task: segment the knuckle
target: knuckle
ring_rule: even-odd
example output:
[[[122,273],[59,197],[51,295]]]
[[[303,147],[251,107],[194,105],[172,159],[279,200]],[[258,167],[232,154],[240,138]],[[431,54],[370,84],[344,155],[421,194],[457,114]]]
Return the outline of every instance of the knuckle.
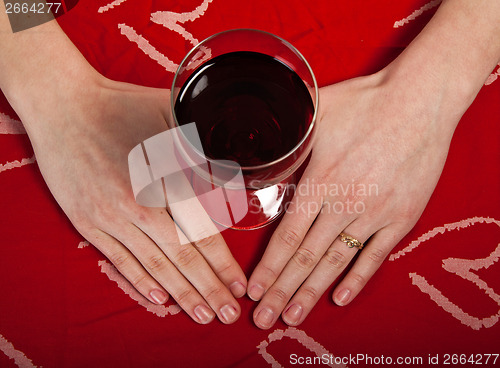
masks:
[[[96,222],[101,223],[113,223],[114,220],[116,216],[110,208],[109,203],[102,202],[94,203],[94,207],[92,212],[92,216],[95,220]]]
[[[386,256],[386,252],[383,250],[379,248],[375,248],[375,249],[369,251],[367,255],[370,260],[377,264],[380,264],[385,260]]]
[[[308,300],[312,300],[313,301],[317,300],[319,296],[319,291],[318,293],[317,289],[311,286],[304,286],[301,291],[301,292]]]
[[[356,284],[362,287],[367,283],[368,279],[364,276],[358,273],[353,273],[350,275],[350,279]]]
[[[222,288],[215,286],[209,289],[208,289],[206,293],[204,293],[204,296],[205,300],[215,300],[220,299],[220,297],[224,294],[224,290]]]
[[[169,233],[166,233],[162,240],[158,242],[160,248],[166,251],[168,251],[171,249],[176,249],[176,247],[183,246],[187,246],[185,245],[180,243],[180,241],[179,237],[175,237],[178,235],[173,235]]]
[[[303,248],[299,248],[293,256],[292,259],[300,268],[304,269],[308,269],[312,268],[315,264],[316,262],[316,258],[314,254],[314,253],[307,249]]]
[[[282,288],[278,287],[273,287],[267,292],[270,293],[271,298],[272,297],[276,300],[281,301],[279,302],[284,303],[288,302],[289,298],[289,297],[288,293],[283,290]]]
[[[335,249],[331,249],[329,250],[328,250],[324,257],[326,262],[331,266],[336,269],[343,269],[346,263],[346,257],[339,251]]]
[[[125,213],[137,213],[138,210],[144,210],[147,208],[138,205],[134,198],[130,197],[126,196],[128,197],[123,197],[122,196],[123,200],[118,202],[118,209]]]
[[[92,224],[88,216],[85,212],[81,211],[75,211],[69,216],[70,220],[80,234],[84,235],[90,232],[92,228]]]
[[[148,208],[137,205],[135,202],[131,202],[126,209],[140,224],[147,224],[151,222],[151,212]]]
[[[279,272],[275,270],[270,266],[267,265],[263,263],[261,263],[260,266],[264,271],[266,273],[271,276],[272,280],[276,280],[278,278],[279,274]]]
[[[149,257],[146,264],[146,267],[152,271],[159,271],[163,269],[165,267],[166,263],[166,258],[164,255],[156,254]]]
[[[225,262],[221,264],[216,266],[214,269],[214,270],[216,274],[222,274],[232,270],[234,265],[229,262]]]
[[[148,279],[148,276],[143,272],[141,272],[133,276],[130,281],[133,286],[137,289]]]
[[[183,268],[191,266],[195,261],[197,257],[197,252],[192,247],[188,246],[182,246],[180,250],[177,253],[175,257],[176,264],[180,267]]]
[[[192,298],[193,296],[193,290],[189,288],[187,288],[175,294],[177,295],[173,296],[176,301],[179,305],[184,305],[188,304],[188,300]]]
[[[291,228],[285,228],[283,229],[277,230],[276,235],[279,241],[280,245],[281,245],[285,248],[290,250],[294,250],[299,246],[301,242],[301,238],[296,230],[295,230]]]
[[[144,226],[153,226],[157,227],[159,226],[164,227],[163,231],[170,232],[172,228],[170,224],[169,218],[166,208],[152,208],[139,205],[133,198],[131,199],[122,201],[117,205],[119,209],[124,215],[128,219],[132,222]],[[167,214],[167,217],[163,216]]]
[[[402,203],[399,203],[398,210],[398,217],[403,220],[402,221],[403,223],[407,223],[419,217],[419,215],[422,210],[418,202],[410,201],[412,200],[408,200]]]
[[[218,243],[218,237],[214,235],[209,235],[211,236],[201,236],[197,239],[200,239],[193,242],[193,243],[198,249],[202,250],[209,249],[215,247]]]
[[[112,253],[108,256],[109,260],[114,264],[116,268],[121,270],[122,269],[128,264],[129,260],[130,260],[128,255],[124,252],[123,252],[117,251],[119,252]]]

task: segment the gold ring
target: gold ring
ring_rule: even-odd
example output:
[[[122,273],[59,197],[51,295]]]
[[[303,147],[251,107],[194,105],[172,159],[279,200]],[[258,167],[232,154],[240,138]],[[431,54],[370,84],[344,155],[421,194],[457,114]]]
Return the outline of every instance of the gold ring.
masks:
[[[350,248],[356,247],[356,248],[360,250],[363,249],[364,246],[365,245],[356,239],[344,233],[342,233],[338,236],[340,236],[340,240],[345,243]]]

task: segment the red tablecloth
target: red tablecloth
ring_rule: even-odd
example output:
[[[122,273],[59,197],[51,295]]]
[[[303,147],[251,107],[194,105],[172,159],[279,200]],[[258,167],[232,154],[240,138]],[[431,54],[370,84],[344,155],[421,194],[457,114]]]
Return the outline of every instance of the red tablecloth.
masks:
[[[291,328],[279,321],[269,332],[254,327],[250,315],[257,304],[246,298],[241,299],[242,318],[230,327],[216,321],[204,327],[195,323],[171,301],[165,306],[154,306],[137,294],[95,248],[88,246],[66,218],[42,181],[27,135],[3,96],[0,102],[0,367],[282,367],[298,366],[299,358],[321,356],[325,366],[371,366],[381,363],[409,363],[412,358],[416,366],[475,366],[471,361],[486,363],[487,354],[500,354],[500,71],[497,67],[462,120],[455,133],[444,172],[425,211],[415,228],[404,238],[358,298],[347,307],[336,307],[327,292],[302,326]],[[80,0],[78,6],[57,20],[91,64],[108,78],[169,89],[176,66],[193,44],[216,32],[231,28],[249,27],[270,31],[292,42],[309,60],[321,86],[377,71],[398,55],[430,19],[440,1],[416,0],[287,1],[174,0]],[[264,250],[274,226],[252,232],[223,232],[234,254],[248,275]],[[493,366],[494,355],[487,364]]]

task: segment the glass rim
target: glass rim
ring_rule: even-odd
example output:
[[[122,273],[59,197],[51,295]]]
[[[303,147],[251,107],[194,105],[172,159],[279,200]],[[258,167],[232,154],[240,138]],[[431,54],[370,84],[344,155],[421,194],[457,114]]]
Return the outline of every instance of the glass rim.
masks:
[[[319,103],[319,93],[316,78],[310,65],[300,51],[288,41],[272,33],[258,29],[246,28],[235,28],[216,33],[206,38],[193,47],[186,55],[178,66],[173,79],[172,83],[170,99],[171,111],[176,129],[180,126],[175,113],[174,88],[179,74],[184,63],[201,47],[214,38],[227,33],[246,31],[264,34],[278,40],[284,44],[290,49],[298,55],[300,60],[305,64],[313,82],[313,88],[315,93],[314,112],[311,121],[307,130],[300,141],[289,151],[275,160],[264,164],[253,166],[242,166],[238,164],[242,171],[245,170],[258,170],[273,166],[293,155],[307,140],[311,135],[316,122]],[[232,166],[223,164],[216,159],[209,158],[203,152],[202,157],[211,163],[216,162],[220,165],[230,167]],[[194,146],[193,148],[198,151]]]

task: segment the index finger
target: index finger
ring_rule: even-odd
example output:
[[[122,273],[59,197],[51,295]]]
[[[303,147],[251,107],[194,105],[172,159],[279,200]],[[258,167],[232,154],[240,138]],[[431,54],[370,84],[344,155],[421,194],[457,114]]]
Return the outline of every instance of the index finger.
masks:
[[[169,207],[169,211],[176,224],[177,230],[181,244],[192,243],[202,255],[219,279],[230,289],[233,296],[240,297],[244,295],[246,290],[246,278],[241,268],[234,258],[219,231],[207,213],[194,192],[188,179],[182,171],[175,175],[171,175],[168,180],[164,180],[166,196]]]
[[[273,234],[262,258],[253,272],[248,282],[248,295],[251,299],[256,301],[261,299],[266,290],[274,283],[298,248],[303,241],[306,235],[322,208],[323,198],[319,193],[315,193],[307,188],[304,194],[301,190],[308,180],[305,174],[298,185],[298,189],[295,194],[290,205],[286,207],[286,212],[280,224]]]
[[[246,290],[246,277],[229,250],[218,230],[199,201],[185,173],[196,172],[195,167],[205,167],[208,163],[197,155],[191,157],[187,152],[184,158],[184,149],[178,144],[179,137],[189,137],[188,141],[196,148],[203,152],[196,127],[191,123],[182,128],[182,134],[179,134],[177,129],[172,129],[153,136],[134,148],[129,155],[129,168],[132,186],[137,203],[149,207],[166,207],[175,223],[178,237],[181,245],[194,245],[219,279],[237,297],[243,296]],[[159,228],[153,228],[152,232],[157,232]],[[210,165],[206,168],[210,170]]]

